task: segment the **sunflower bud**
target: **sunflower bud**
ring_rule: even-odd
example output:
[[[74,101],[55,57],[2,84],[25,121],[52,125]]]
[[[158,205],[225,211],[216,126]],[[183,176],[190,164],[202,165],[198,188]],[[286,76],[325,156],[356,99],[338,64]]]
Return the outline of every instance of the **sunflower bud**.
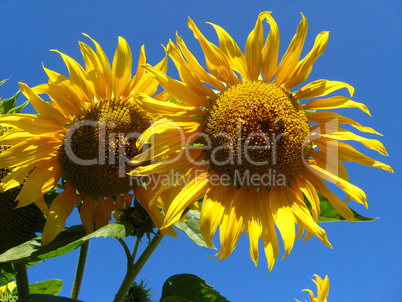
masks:
[[[151,301],[150,296],[150,290],[145,288],[146,284],[142,281],[138,285],[135,281],[129,290],[124,301],[125,302],[149,302]]]
[[[132,236],[135,236],[140,239],[146,234],[148,239],[150,238],[150,234],[154,232],[155,225],[149,215],[136,198],[134,202],[134,207],[130,207],[126,209],[119,210],[115,212],[115,217],[117,221],[123,223],[125,222],[131,224],[133,227],[133,231]]]

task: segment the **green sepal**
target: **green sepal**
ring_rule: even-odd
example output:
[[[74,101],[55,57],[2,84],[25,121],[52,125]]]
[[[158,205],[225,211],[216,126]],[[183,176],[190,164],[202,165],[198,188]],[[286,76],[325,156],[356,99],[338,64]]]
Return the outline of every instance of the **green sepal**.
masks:
[[[53,295],[57,295],[61,292],[63,283],[62,280],[56,279],[50,279],[48,280],[42,281],[34,283],[29,285],[31,295],[32,294],[42,294]]]
[[[56,188],[57,187],[54,187],[45,194],[44,195],[44,199],[46,204],[50,207],[50,206],[54,200],[59,194],[59,193]]]
[[[338,213],[334,207],[331,203],[327,198],[320,194],[319,193],[320,203],[320,208],[321,212],[319,217],[318,222],[330,222],[345,221],[346,219]],[[367,222],[375,220],[379,218],[371,218],[365,217],[361,215],[349,207],[349,209],[353,212],[354,216],[354,221],[357,222]]]
[[[195,275],[189,274],[181,274],[177,275],[174,275],[166,280],[163,286],[162,292],[162,296],[159,302],[230,302],[218,292],[214,290],[212,286],[208,285],[205,280]]]
[[[204,247],[208,247],[202,235],[201,236],[200,223],[200,212],[192,210],[188,210],[183,216],[185,217],[185,222],[177,222],[173,225],[177,228],[181,230],[195,243],[200,246]],[[212,248],[216,249],[214,246]]]
[[[129,224],[115,223],[111,223],[87,235],[82,225],[73,226],[60,233],[52,242],[45,246],[41,246],[41,237],[37,237],[18,246],[11,249],[0,255],[0,263],[7,262],[15,262],[30,263],[61,256],[68,253],[82,245],[85,242],[93,238],[105,237],[124,238],[133,232],[132,228]]]

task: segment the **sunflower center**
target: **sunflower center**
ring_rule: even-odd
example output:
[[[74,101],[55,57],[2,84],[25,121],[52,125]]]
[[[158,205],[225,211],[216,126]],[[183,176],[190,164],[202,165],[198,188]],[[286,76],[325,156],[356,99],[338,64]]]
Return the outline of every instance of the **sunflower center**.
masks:
[[[104,100],[85,110],[82,115],[76,117],[65,136],[63,145],[59,151],[64,175],[79,192],[88,195],[101,197],[114,196],[131,190],[130,178],[125,174],[136,167],[129,164],[129,160],[140,152],[136,147],[136,141],[140,134],[151,125],[151,119],[134,104],[112,100]]]
[[[286,179],[299,171],[302,166],[307,153],[305,149],[309,147],[309,125],[308,120],[299,102],[293,99],[290,93],[273,83],[258,81],[249,82],[245,81],[230,87],[219,95],[219,97],[208,113],[205,129],[211,147],[207,152],[207,158],[210,163],[211,169],[216,171],[221,175],[225,175],[229,181],[238,185],[258,186],[266,186],[283,185],[287,183]]]

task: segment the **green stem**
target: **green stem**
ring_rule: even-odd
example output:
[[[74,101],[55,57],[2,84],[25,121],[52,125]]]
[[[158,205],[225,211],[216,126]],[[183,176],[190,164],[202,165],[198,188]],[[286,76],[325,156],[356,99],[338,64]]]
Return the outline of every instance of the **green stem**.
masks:
[[[139,247],[140,239],[137,238],[136,241],[135,245],[131,258],[131,264],[129,265],[133,265],[135,262],[136,255]]]
[[[89,241],[86,241],[81,245],[79,255],[73,286],[71,294],[71,298],[74,299],[78,299],[79,294],[83,278],[88,251],[89,247]]]
[[[126,243],[121,238],[117,238],[118,242],[119,241],[123,248],[125,252],[127,260],[127,269],[129,269],[132,264],[131,257],[131,253]]]
[[[14,263],[14,268],[16,275],[16,280],[19,300],[21,300],[28,296],[30,292],[29,285],[28,276],[26,266],[24,263]]]
[[[148,245],[144,251],[134,265],[129,268],[123,281],[115,297],[114,302],[123,302],[127,293],[136,277],[143,267],[158,245],[162,241],[163,236],[158,232],[153,238]]]

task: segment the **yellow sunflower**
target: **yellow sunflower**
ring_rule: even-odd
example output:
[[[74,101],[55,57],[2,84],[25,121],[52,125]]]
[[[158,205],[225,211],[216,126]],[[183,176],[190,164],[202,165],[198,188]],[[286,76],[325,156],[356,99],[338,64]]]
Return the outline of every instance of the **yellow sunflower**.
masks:
[[[348,124],[362,131],[379,134],[370,128],[362,126],[355,121],[325,109],[356,107],[369,114],[367,107],[344,96],[322,97],[342,88],[347,88],[351,95],[355,89],[346,83],[321,79],[310,83],[293,93],[291,89],[305,81],[312,70],[315,60],[323,53],[330,33],[324,31],[318,35],[310,52],[300,61],[301,53],[307,33],[307,21],[304,15],[287,50],[278,65],[279,41],[279,29],[270,12],[262,12],[247,39],[244,53],[230,35],[218,25],[212,24],[219,38],[219,45],[210,42],[201,32],[191,18],[187,20],[204,53],[207,70],[203,68],[178,34],[176,44],[170,41],[166,51],[177,67],[181,81],[173,79],[150,65],[144,67],[154,75],[161,85],[177,101],[163,102],[139,94],[138,104],[145,110],[165,115],[144,132],[137,142],[138,149],[147,144],[152,144],[151,148],[134,159],[133,164],[145,160],[153,160],[154,164],[136,168],[130,175],[149,175],[153,173],[178,173],[179,177],[171,177],[172,182],[161,185],[151,204],[156,204],[164,199],[166,211],[164,227],[170,226],[180,218],[187,207],[197,200],[202,202],[201,217],[201,232],[207,244],[211,245],[213,236],[220,226],[220,260],[232,253],[243,230],[248,233],[251,257],[256,265],[259,257],[258,242],[262,239],[269,269],[272,269],[279,253],[277,228],[282,238],[286,257],[292,249],[295,240],[306,231],[306,239],[315,234],[325,245],[330,246],[326,233],[317,223],[320,213],[319,193],[324,195],[341,215],[350,221],[354,220],[353,214],[346,204],[329,189],[325,181],[332,182],[344,191],[348,198],[367,206],[365,193],[350,182],[342,161],[355,161],[362,164],[392,171],[391,167],[362,154],[343,140],[357,141],[386,156],[386,150],[378,140],[364,138],[340,127],[339,124]],[[270,25],[270,32],[265,39],[263,26],[264,20]],[[314,99],[303,105],[301,99]]]
[[[0,125],[12,128],[1,136],[0,145],[10,148],[0,154],[0,167],[12,170],[1,182],[1,188],[3,192],[24,184],[16,199],[19,208],[35,202],[43,206],[43,195],[58,184],[62,184],[64,189],[52,203],[48,212],[41,244],[48,244],[65,226],[65,221],[75,206],[79,207],[81,219],[87,233],[108,223],[112,211],[128,207],[133,199],[132,191],[141,193],[143,188],[137,185],[126,173],[132,169],[128,161],[140,152],[135,145],[137,137],[151,125],[152,117],[137,106],[133,94],[139,92],[152,96],[157,92],[158,83],[152,75],[141,67],[146,61],[145,48],[141,47],[136,75],[132,77],[132,54],[129,46],[125,39],[119,37],[117,47],[111,64],[100,45],[88,36],[95,45],[95,50],[85,43],[79,42],[80,49],[85,63],[84,67],[72,58],[58,51],[67,67],[69,74],[69,78],[44,67],[49,82],[32,88],[20,82],[21,90],[39,114],[8,114],[0,117]],[[161,225],[163,221],[162,215],[156,207],[152,208],[144,204],[156,225]],[[166,73],[167,65],[167,57],[155,66],[155,70]],[[39,94],[46,94],[50,101],[45,101]],[[159,94],[154,97],[162,99],[164,94]]]
[[[314,276],[317,280],[312,279],[312,281],[316,284],[317,288],[317,296],[316,298],[312,290],[308,289],[304,289],[303,291],[307,291],[310,295],[311,302],[327,302],[327,296],[329,295],[329,291],[330,283],[328,276],[327,276],[323,279],[319,276],[315,274]]]

